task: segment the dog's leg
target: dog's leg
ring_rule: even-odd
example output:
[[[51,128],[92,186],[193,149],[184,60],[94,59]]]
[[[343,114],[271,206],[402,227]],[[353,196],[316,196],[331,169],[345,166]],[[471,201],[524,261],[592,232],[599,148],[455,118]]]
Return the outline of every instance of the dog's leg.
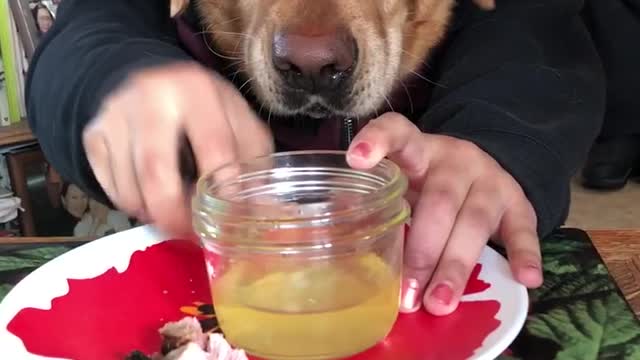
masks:
[[[186,9],[189,4],[189,0],[170,0],[170,13],[171,17],[174,17],[179,15]]]

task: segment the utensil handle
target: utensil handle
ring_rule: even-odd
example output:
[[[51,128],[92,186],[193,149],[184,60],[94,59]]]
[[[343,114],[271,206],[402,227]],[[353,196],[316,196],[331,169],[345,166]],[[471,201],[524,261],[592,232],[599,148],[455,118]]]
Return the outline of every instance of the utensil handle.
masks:
[[[187,136],[183,133],[181,136],[179,144],[179,169],[182,180],[185,186],[189,188],[196,182],[199,176],[194,152]]]

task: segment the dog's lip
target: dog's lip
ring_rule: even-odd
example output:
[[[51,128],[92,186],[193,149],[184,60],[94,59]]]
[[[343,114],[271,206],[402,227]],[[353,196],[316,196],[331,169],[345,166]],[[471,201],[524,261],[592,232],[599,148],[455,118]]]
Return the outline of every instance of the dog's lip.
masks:
[[[336,115],[336,112],[325,105],[316,102],[309,105],[301,111],[302,114],[314,118],[318,118],[318,119],[331,117]]]

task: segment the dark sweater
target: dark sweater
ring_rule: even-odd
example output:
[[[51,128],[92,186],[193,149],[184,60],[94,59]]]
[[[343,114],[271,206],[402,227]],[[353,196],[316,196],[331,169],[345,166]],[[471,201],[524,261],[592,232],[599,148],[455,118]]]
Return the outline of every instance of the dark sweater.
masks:
[[[497,10],[491,13],[481,12],[464,0],[458,8],[447,37],[430,59],[432,71],[424,75],[443,85],[429,89],[423,85],[411,89],[415,110],[406,115],[426,132],[445,134],[471,141],[490,154],[521,184],[537,212],[539,235],[544,236],[564,222],[568,213],[570,194],[569,183],[598,132],[604,112],[605,90],[603,71],[580,14],[584,2],[577,0],[543,0],[537,1],[503,0],[497,2]],[[64,178],[77,184],[95,197],[105,197],[89,167],[81,141],[82,129],[96,113],[105,97],[132,72],[147,67],[200,58],[181,41],[174,21],[169,19],[167,0],[65,0],[61,4],[55,26],[47,33],[35,54],[27,81],[27,105],[30,124],[50,162]],[[285,131],[274,128],[275,137],[281,139]]]

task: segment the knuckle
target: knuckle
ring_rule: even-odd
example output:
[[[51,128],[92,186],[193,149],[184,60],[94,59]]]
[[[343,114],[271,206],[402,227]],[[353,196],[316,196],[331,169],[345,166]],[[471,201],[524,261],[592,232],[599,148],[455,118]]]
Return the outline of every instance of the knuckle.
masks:
[[[415,275],[419,276],[423,276],[427,274],[431,274],[437,268],[438,259],[440,255],[430,251],[411,250],[413,251],[405,251],[404,260],[405,264],[405,268],[407,269]]]
[[[113,201],[115,206],[122,211],[128,214],[134,214],[142,208],[141,203],[138,201],[131,199],[131,197],[126,194],[119,193],[115,198],[110,196],[111,200]]]
[[[388,112],[376,119],[372,120],[373,124],[382,131],[386,132],[392,129],[397,132],[409,134],[423,134],[417,127],[417,126],[407,119],[404,115],[397,113],[392,112]]]
[[[480,204],[470,204],[465,207],[465,216],[470,228],[476,229],[485,233],[490,234],[495,226],[497,220],[494,214],[495,212],[486,205]]]
[[[158,80],[158,75],[151,70],[144,70],[131,74],[130,76],[124,84],[123,88],[121,90],[120,94],[126,93],[127,89],[128,90],[134,89],[139,92],[145,93],[157,86]]]
[[[137,165],[139,180],[148,185],[157,182],[163,175],[162,167],[163,161],[163,157],[154,149],[150,147],[144,147],[137,152],[135,161]]]
[[[438,273],[436,276],[441,279],[446,279],[452,282],[455,287],[463,287],[466,283],[467,279],[473,268],[474,264],[461,258],[457,257],[448,257],[441,260]]]
[[[109,156],[108,151],[100,134],[90,133],[88,134],[83,134],[83,146],[88,160],[92,167],[100,166],[107,162],[108,156]]]
[[[86,127],[82,133],[82,140],[85,151],[90,152],[94,151],[97,142],[99,137],[99,129],[95,126],[90,125]]]
[[[529,252],[532,248],[538,254],[540,250],[539,245],[539,239],[535,231],[533,231],[530,229],[521,228],[513,231],[508,239],[503,239],[507,248],[511,251],[522,251]]]
[[[120,209],[130,214],[135,213],[142,209],[143,205],[141,199],[137,186],[130,184],[116,183],[117,191],[117,201],[114,201],[116,206]]]
[[[459,209],[461,201],[459,196],[453,189],[445,187],[439,187],[441,188],[428,189],[423,199],[426,205],[433,210],[429,212],[435,217],[450,218],[455,216]]]
[[[478,161],[481,157],[481,153],[478,147],[473,143],[469,141],[456,139],[452,145],[455,146],[456,151],[459,156],[464,159],[469,160]]]

